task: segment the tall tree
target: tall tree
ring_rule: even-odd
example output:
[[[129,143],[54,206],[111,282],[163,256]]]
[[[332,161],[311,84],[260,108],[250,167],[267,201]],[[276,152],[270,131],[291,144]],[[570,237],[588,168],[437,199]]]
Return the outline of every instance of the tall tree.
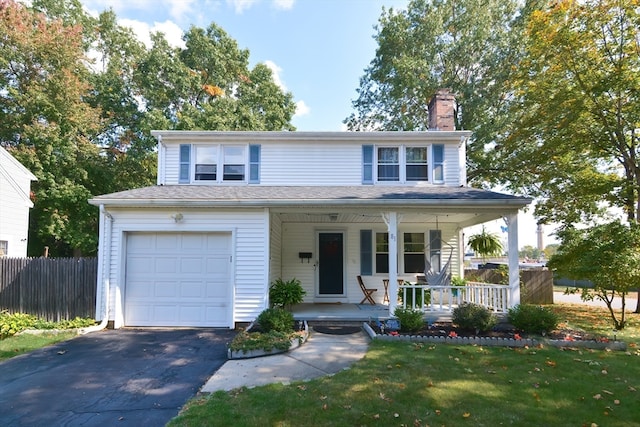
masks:
[[[0,141],[29,169],[39,178],[33,186],[34,208],[31,213],[31,227],[30,246],[39,245],[38,255],[44,245],[50,246],[54,254],[60,246],[90,250],[95,248],[97,237],[82,232],[85,227],[96,228],[96,211],[85,202],[92,195],[88,188],[92,183],[88,172],[98,161],[98,151],[90,138],[100,124],[99,110],[83,101],[89,89],[80,27],[64,25],[61,20],[49,19],[44,14],[32,12],[20,4],[9,1],[0,5],[0,105]]]
[[[512,190],[525,193],[538,199],[537,215],[541,222],[556,222],[567,225],[582,221],[588,221],[613,207],[622,210],[630,222],[637,222],[640,209],[640,166],[638,162],[640,111],[640,49],[640,8],[636,0],[590,0],[581,2],[567,1],[554,2],[546,9],[532,14],[523,43],[526,48],[524,57],[517,67],[519,72],[512,81],[514,90],[513,120],[496,147],[494,182],[508,183]]]
[[[457,107],[456,124],[458,129],[474,130],[474,139],[469,151],[469,179],[477,177],[476,170],[484,157],[484,145],[493,141],[497,130],[507,120],[504,115],[507,98],[504,87],[517,46],[521,26],[517,1],[488,0],[412,0],[405,11],[383,10],[375,37],[378,44],[376,55],[360,80],[357,99],[353,101],[354,112],[345,121],[350,130],[426,130],[428,126],[427,102],[438,88],[450,88],[456,95]]]

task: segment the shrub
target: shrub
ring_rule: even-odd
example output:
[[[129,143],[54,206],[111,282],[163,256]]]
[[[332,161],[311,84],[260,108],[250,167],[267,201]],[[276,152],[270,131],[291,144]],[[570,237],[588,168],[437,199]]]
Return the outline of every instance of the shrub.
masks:
[[[301,303],[307,292],[302,288],[301,283],[298,279],[294,278],[286,282],[281,279],[277,279],[270,285],[269,292],[269,299],[272,307],[276,307],[290,310],[292,305]]]
[[[529,333],[540,334],[548,333],[556,328],[558,324],[558,316],[549,308],[537,305],[525,304],[521,304],[513,307],[508,310],[508,320],[515,328]]]
[[[292,313],[281,308],[270,308],[261,312],[257,318],[257,322],[263,332],[269,332],[273,331],[287,333],[294,331],[294,319]]]
[[[394,316],[398,318],[400,322],[400,330],[412,332],[421,329],[425,322],[423,318],[423,313],[421,310],[408,308],[397,307],[394,312]]]
[[[0,312],[0,340],[14,335],[26,329],[33,328],[37,324],[37,317],[28,314],[20,313],[10,314],[5,311]]]
[[[474,330],[476,333],[490,331],[497,323],[497,319],[495,315],[486,308],[477,304],[469,303],[464,303],[454,309],[452,315],[452,322],[460,328],[466,330]]]
[[[288,350],[291,346],[292,334],[276,331],[271,331],[267,333],[242,331],[236,335],[229,346],[232,351],[241,351],[246,352],[259,349],[267,351],[272,351],[273,349],[282,350]]]

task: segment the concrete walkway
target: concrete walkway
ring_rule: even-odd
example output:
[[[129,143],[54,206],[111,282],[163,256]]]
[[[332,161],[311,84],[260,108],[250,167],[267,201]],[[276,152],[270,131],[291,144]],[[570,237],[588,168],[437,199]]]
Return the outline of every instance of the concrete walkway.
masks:
[[[228,391],[240,387],[252,387],[275,383],[287,384],[296,381],[307,380],[336,373],[347,368],[352,364],[363,357],[368,349],[369,339],[367,335],[361,331],[354,334],[344,335],[332,335],[320,333],[311,330],[309,339],[303,345],[292,351],[276,355],[247,359],[229,360],[214,374],[200,391],[210,393],[220,390]]]

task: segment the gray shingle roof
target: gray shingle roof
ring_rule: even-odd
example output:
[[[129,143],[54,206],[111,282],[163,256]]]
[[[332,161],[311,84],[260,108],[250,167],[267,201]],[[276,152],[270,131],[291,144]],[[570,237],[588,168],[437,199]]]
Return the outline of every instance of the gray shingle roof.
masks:
[[[95,205],[146,206],[155,205],[250,206],[323,205],[337,206],[342,205],[411,205],[422,206],[439,204],[467,206],[480,205],[498,205],[519,208],[529,204],[532,199],[467,187],[426,186],[269,186],[251,185],[225,186],[203,185],[168,185],[166,186],[153,186],[98,196],[89,201]]]

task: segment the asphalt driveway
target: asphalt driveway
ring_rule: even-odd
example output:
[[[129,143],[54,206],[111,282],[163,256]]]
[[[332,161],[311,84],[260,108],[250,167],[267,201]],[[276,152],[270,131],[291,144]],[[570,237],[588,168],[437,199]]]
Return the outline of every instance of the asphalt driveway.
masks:
[[[0,363],[0,426],[163,426],[176,415],[185,402],[196,394],[206,381],[226,360],[226,345],[232,338],[235,332],[231,330],[213,329],[143,330],[126,329],[95,332]]]

